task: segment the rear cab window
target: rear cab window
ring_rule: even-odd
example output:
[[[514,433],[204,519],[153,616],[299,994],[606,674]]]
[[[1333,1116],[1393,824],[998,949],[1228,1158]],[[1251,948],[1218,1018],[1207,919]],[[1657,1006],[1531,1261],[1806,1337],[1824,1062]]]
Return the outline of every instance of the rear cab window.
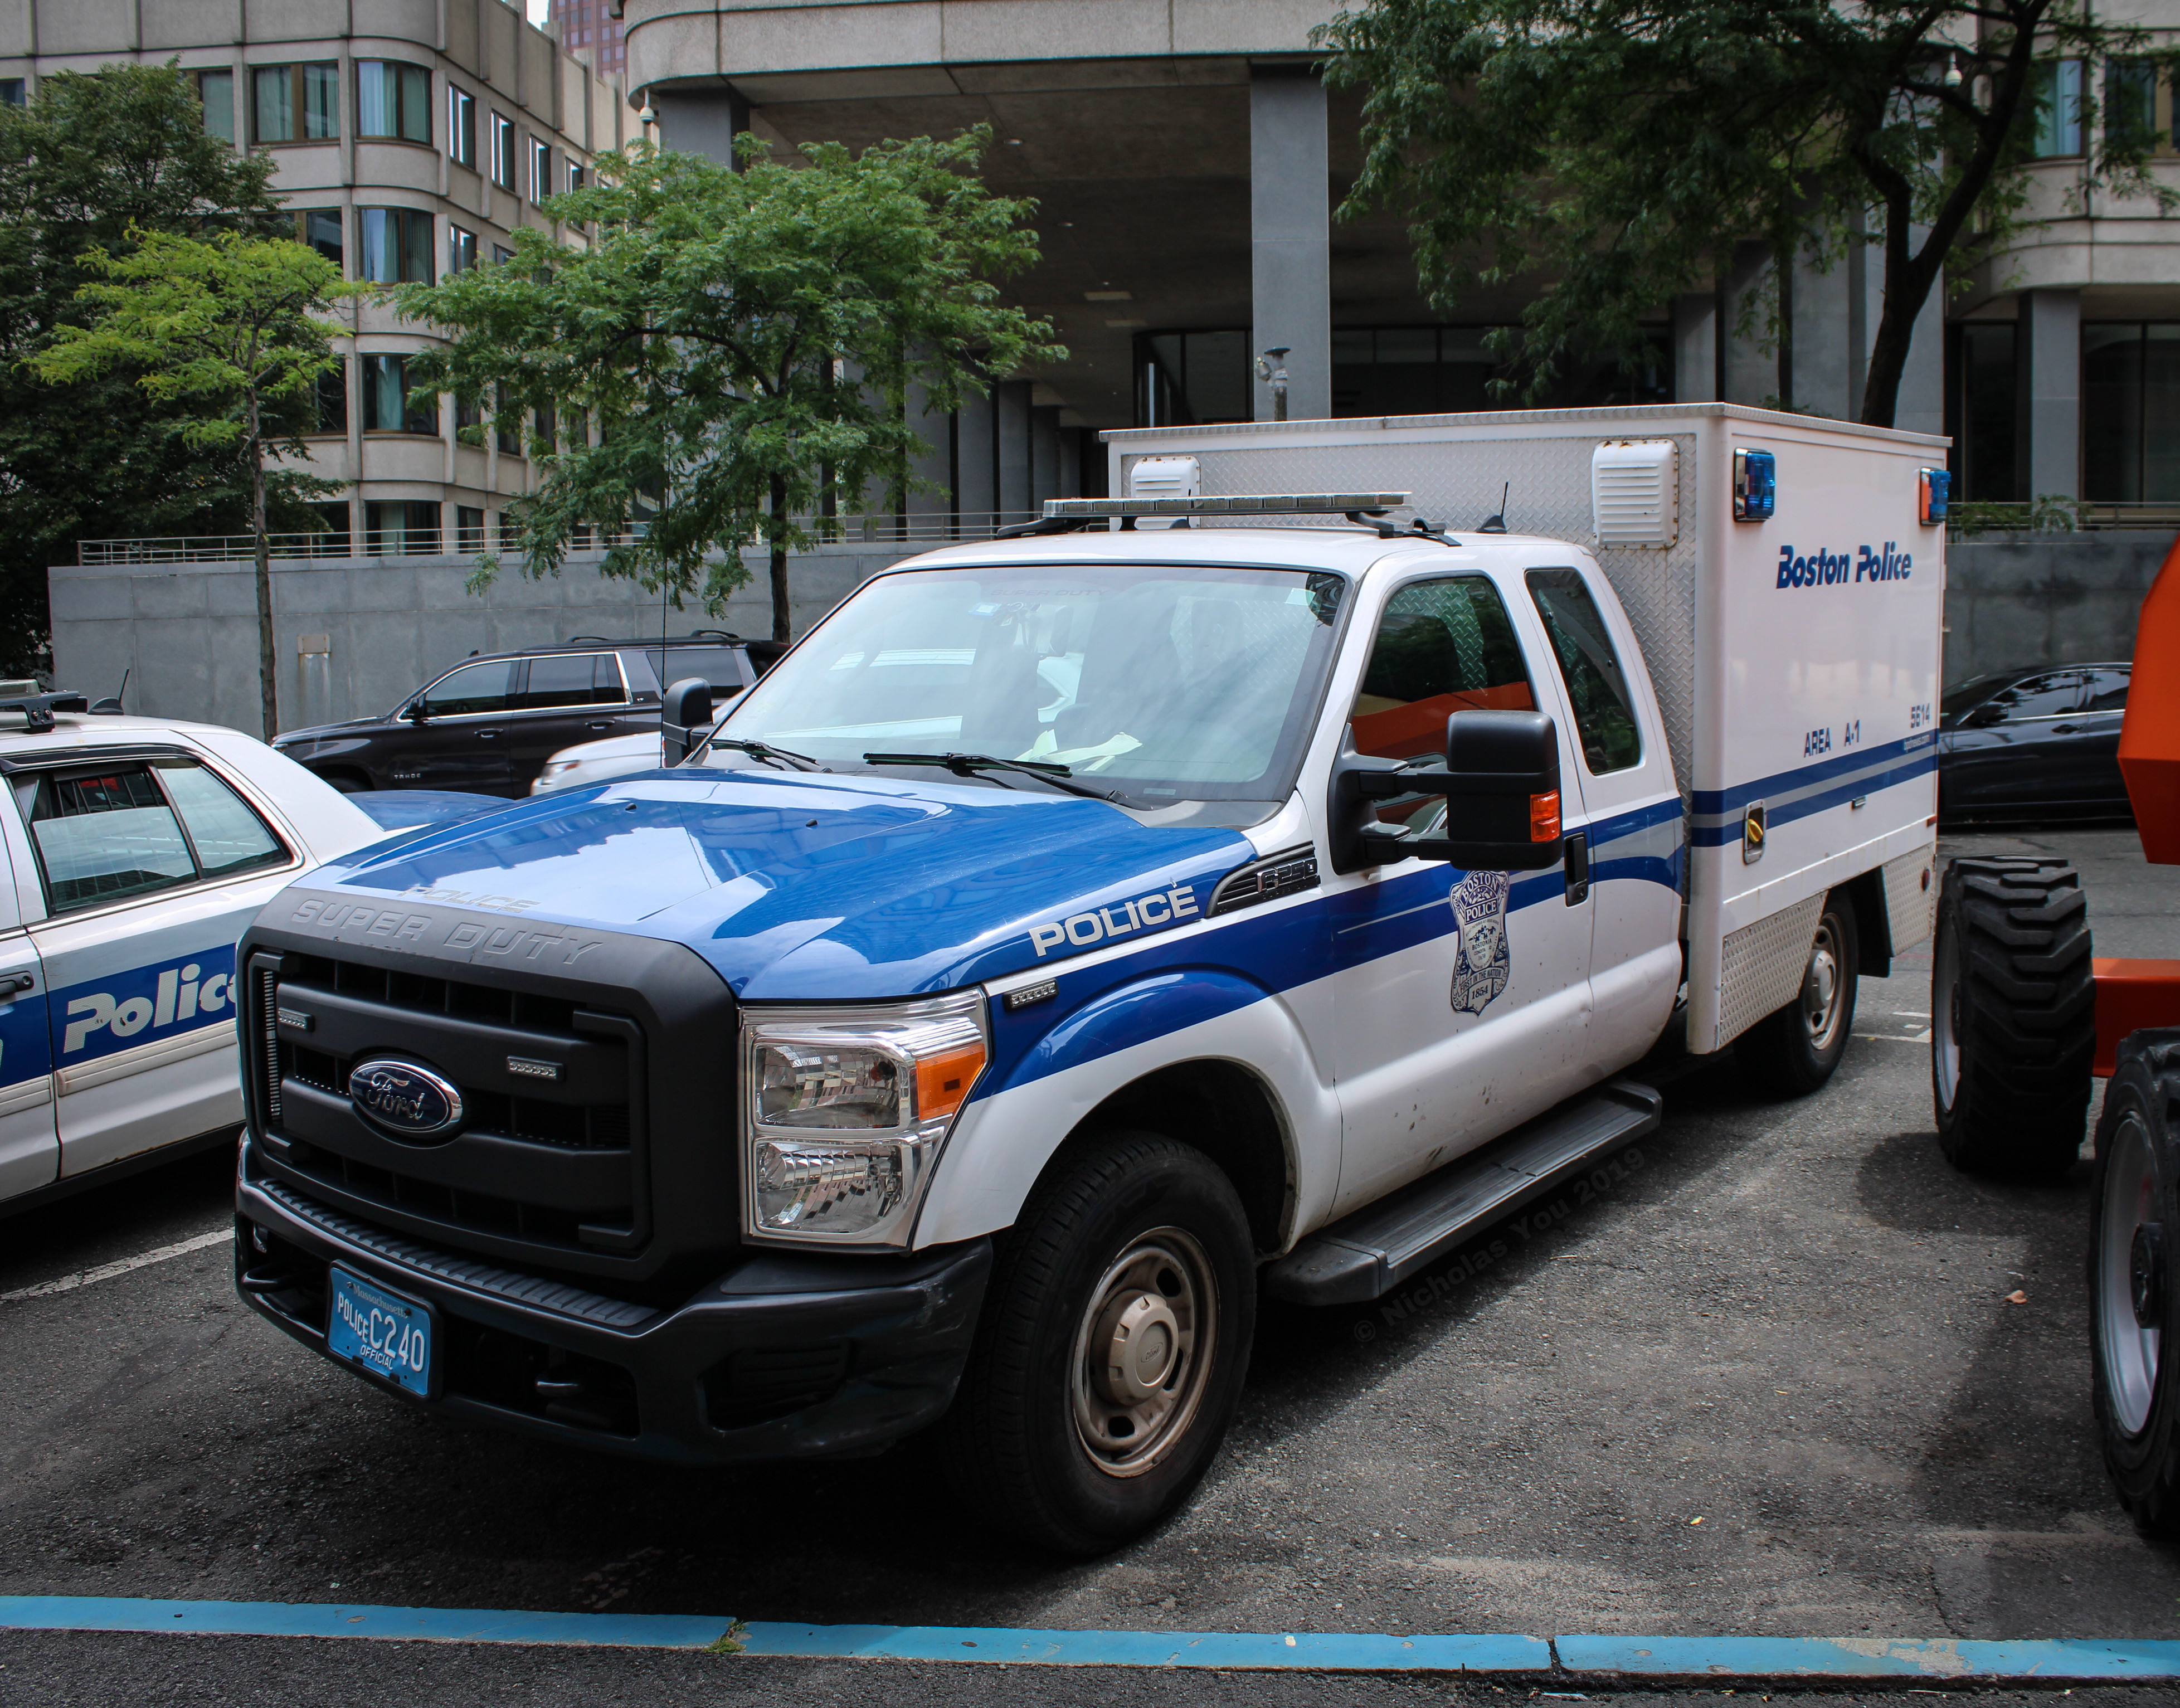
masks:
[[[17,776],[12,780],[19,809],[27,827],[50,914],[58,915],[288,863],[293,853],[247,803],[212,772],[191,758],[176,755],[101,764],[74,765]]]
[[[1552,647],[1573,716],[1586,769],[1598,776],[1635,768],[1641,763],[1643,749],[1632,691],[1600,609],[1580,572],[1572,568],[1531,570],[1525,579]]]

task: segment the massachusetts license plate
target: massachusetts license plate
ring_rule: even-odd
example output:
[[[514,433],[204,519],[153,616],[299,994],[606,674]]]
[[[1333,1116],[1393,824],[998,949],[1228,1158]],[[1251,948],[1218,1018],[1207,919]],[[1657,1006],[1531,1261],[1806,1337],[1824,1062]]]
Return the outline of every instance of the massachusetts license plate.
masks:
[[[337,1265],[331,1268],[328,1347],[334,1354],[419,1395],[428,1397],[432,1391],[434,1319],[428,1306],[383,1288]]]

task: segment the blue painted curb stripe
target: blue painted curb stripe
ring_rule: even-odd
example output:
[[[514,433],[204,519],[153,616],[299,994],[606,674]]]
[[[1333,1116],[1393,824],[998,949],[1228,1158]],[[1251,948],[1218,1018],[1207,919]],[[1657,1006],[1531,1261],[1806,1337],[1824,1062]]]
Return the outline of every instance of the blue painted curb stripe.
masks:
[[[812,1658],[871,1658],[1070,1665],[1248,1669],[1288,1668],[1352,1671],[1416,1671],[1541,1674],[1552,1670],[1550,1647],[1543,1639],[1516,1635],[1396,1636],[1372,1634],[1260,1634],[809,1625],[757,1622],[746,1626],[746,1653],[761,1656]]]
[[[1591,1683],[1611,1678],[1952,1681],[2011,1678],[2059,1683],[2180,1679],[2180,1642],[2161,1640],[1987,1641],[1940,1639],[1561,1636],[1551,1643],[1513,1634],[1250,1634],[830,1625],[760,1622],[740,1627],[727,1617],[409,1608],[353,1604],[294,1604],[64,1596],[0,1596],[0,1628],[702,1649],[732,1634],[747,1654],[784,1658],[871,1659],[1249,1670],[1402,1671],[1558,1677]]]
[[[352,1604],[294,1604],[67,1596],[0,1596],[0,1628],[179,1632],[201,1634],[369,1638],[441,1641],[685,1648],[705,1648],[728,1634],[732,1622],[725,1617],[408,1608]]]
[[[1676,1677],[1976,1679],[2104,1680],[2180,1678],[2180,1641],[2074,1639],[2017,1642],[1943,1639],[1619,1637],[1572,1635],[1555,1639],[1561,1667],[1572,1677],[1601,1674]]]

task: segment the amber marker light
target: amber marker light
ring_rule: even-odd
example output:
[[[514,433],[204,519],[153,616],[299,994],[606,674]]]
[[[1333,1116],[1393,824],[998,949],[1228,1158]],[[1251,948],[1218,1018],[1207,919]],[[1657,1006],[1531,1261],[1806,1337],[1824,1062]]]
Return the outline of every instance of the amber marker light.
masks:
[[[985,1063],[986,1051],[981,1043],[919,1061],[916,1068],[916,1111],[919,1121],[951,1116],[960,1110]]]
[[[1561,833],[1561,796],[1558,791],[1533,795],[1530,798],[1531,840],[1536,844],[1555,840]]]

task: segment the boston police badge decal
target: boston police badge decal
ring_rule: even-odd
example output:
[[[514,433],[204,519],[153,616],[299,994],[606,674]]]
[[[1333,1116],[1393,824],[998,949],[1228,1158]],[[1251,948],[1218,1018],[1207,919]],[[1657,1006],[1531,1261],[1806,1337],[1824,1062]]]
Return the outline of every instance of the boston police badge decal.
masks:
[[[1506,906],[1511,876],[1505,871],[1473,871],[1451,891],[1451,904],[1458,933],[1451,997],[1453,1011],[1479,1015],[1504,992],[1511,977],[1511,960],[1506,934]]]

